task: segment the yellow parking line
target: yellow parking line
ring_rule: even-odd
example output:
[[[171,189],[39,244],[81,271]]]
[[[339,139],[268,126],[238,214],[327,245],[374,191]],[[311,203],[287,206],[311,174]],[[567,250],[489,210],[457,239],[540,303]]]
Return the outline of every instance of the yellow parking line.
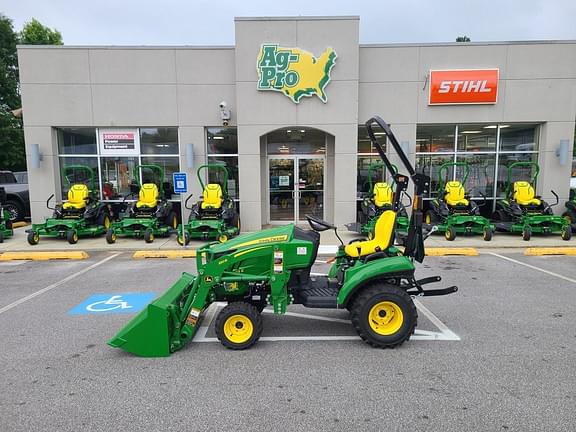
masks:
[[[86,259],[90,256],[84,251],[32,251],[30,252],[5,252],[0,255],[0,261],[23,260],[40,260],[42,261],[56,259],[66,259],[79,260]]]
[[[450,255],[463,256],[478,256],[478,251],[474,248],[469,248],[465,247],[463,248],[426,248],[425,250],[427,256],[446,256]]]
[[[196,255],[196,250],[185,249],[183,250],[157,250],[149,251],[143,250],[135,252],[132,258],[135,259],[158,258],[166,258],[170,259],[185,258],[194,258]]]
[[[569,255],[573,256],[576,255],[576,247],[536,247],[532,248],[526,248],[523,255],[530,256],[534,256],[555,255]]]

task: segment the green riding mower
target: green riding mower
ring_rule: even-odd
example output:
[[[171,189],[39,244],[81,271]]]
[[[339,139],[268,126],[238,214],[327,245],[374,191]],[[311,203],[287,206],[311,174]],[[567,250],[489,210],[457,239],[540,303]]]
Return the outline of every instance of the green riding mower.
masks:
[[[560,234],[563,240],[571,240],[571,225],[567,219],[553,214],[552,207],[538,196],[535,196],[535,186],[539,171],[538,163],[522,161],[513,163],[508,167],[505,191],[505,198],[496,202],[496,209],[492,216],[497,230],[514,233],[521,233],[524,240],[529,242],[532,233],[555,234]],[[513,181],[513,173],[514,169],[529,170],[533,173],[528,176],[529,180]],[[556,206],[560,200],[554,191],[550,191],[556,198]]]
[[[186,199],[185,207],[191,211],[188,222],[183,228],[179,225],[177,242],[181,245],[188,244],[191,239],[211,240],[216,239],[220,242],[224,242],[240,233],[240,219],[234,202],[230,197],[228,191],[228,170],[224,165],[218,164],[201,165],[197,171],[197,177],[203,191],[202,199],[189,208],[188,203],[192,195]],[[209,181],[206,185],[202,178],[206,170]],[[210,178],[217,181],[210,182]]]
[[[178,220],[177,215],[168,199],[170,185],[164,182],[164,171],[162,167],[152,164],[134,166],[133,177],[135,181],[131,188],[131,192],[125,198],[137,195],[139,199],[127,206],[119,221],[113,223],[106,233],[106,241],[110,244],[114,244],[119,236],[143,238],[147,244],[153,242],[156,236],[168,236],[178,227]]]
[[[13,231],[12,222],[10,219],[10,215],[8,211],[4,210],[3,205],[6,201],[6,193],[4,188],[0,186],[0,243],[2,243],[5,239],[13,236]]]
[[[565,202],[566,211],[562,215],[570,224],[573,232],[576,231],[576,189],[570,189],[569,200]]]
[[[401,194],[407,188],[409,176],[395,174],[396,192],[392,209],[383,212],[376,223],[374,239],[356,241],[340,246],[328,275],[312,277],[311,270],[317,256],[321,230],[336,230],[335,226],[311,216],[307,217],[312,230],[300,229],[293,224],[241,235],[224,243],[209,243],[197,250],[197,275],[184,273],[176,283],[119,331],[108,343],[136,355],[152,357],[167,356],[189,342],[198,330],[206,310],[213,302],[227,302],[215,319],[215,330],[218,338],[225,347],[237,350],[248,348],[258,341],[263,329],[261,310],[271,304],[274,314],[284,314],[289,304],[299,304],[311,308],[347,309],[350,313],[351,322],[362,339],[376,348],[393,348],[408,340],[415,330],[418,315],[412,296],[437,296],[457,292],[457,286],[427,291],[422,287],[426,284],[441,281],[438,276],[416,279],[414,261],[422,262],[424,258],[424,237],[422,233],[422,196],[428,192],[429,177],[416,173],[389,127],[380,117],[373,117],[366,124],[368,132],[387,168],[392,168],[373,131],[374,122],[384,131],[397,152],[415,184],[416,191],[405,249],[401,252],[393,246],[394,232]]]
[[[371,240],[375,232],[375,227],[380,215],[387,210],[391,210],[394,204],[394,190],[395,186],[394,177],[398,172],[397,166],[390,164],[393,169],[390,173],[391,178],[389,182],[374,182],[374,174],[376,170],[384,170],[385,166],[383,162],[373,162],[368,169],[368,188],[369,192],[365,194],[363,201],[361,203],[361,209],[358,213],[357,218],[358,222],[345,225],[349,230],[358,232],[365,235]],[[404,239],[408,233],[409,221],[408,215],[405,207],[402,203],[401,197],[400,199],[395,231],[396,237],[400,239]],[[402,193],[411,199],[404,190]]]
[[[454,240],[458,234],[473,234],[482,235],[485,241],[490,241],[495,230],[494,224],[480,214],[480,206],[475,202],[471,200],[469,195],[464,188],[470,172],[470,166],[465,162],[449,162],[441,165],[438,171],[438,198],[429,201],[429,208],[425,214],[425,221],[427,225],[437,226],[438,232],[444,233],[446,239],[450,241]],[[448,180],[451,169],[456,174],[461,174],[458,179]],[[486,196],[482,205],[486,204]]]
[[[30,245],[37,245],[41,236],[64,238],[71,244],[76,244],[81,237],[92,237],[104,234],[111,224],[111,219],[108,205],[99,201],[94,172],[92,168],[82,165],[68,165],[63,167],[63,177],[69,188],[66,201],[50,208],[50,202],[54,194],[49,197],[46,203],[47,208],[53,211],[53,217],[40,224],[32,224],[32,228],[27,231],[27,240]]]

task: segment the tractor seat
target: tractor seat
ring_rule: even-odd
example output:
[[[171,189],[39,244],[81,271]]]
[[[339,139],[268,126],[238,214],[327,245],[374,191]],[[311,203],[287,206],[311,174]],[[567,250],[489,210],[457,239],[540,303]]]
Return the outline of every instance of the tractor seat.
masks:
[[[201,209],[219,209],[222,205],[223,198],[222,197],[222,187],[218,184],[207,184],[204,189],[203,194],[203,200],[201,204]]]
[[[70,187],[68,194],[68,201],[63,204],[63,210],[78,209],[76,210],[82,209],[86,207],[86,201],[89,196],[89,192],[88,187],[84,184],[75,184]]]
[[[386,250],[392,242],[396,219],[396,213],[391,210],[385,210],[379,217],[376,223],[375,228],[374,239],[362,241],[352,243],[345,246],[345,253],[349,256],[355,258]]]
[[[375,184],[374,183],[373,192],[373,197],[374,203],[377,207],[381,208],[385,205],[392,205],[392,198],[393,192],[391,187],[386,183],[380,182]]]
[[[144,183],[141,187],[139,193],[139,198],[136,204],[136,208],[153,208],[157,206],[158,197],[159,193],[157,185],[153,183]]]
[[[465,197],[465,191],[463,185],[458,181],[450,181],[446,183],[445,190],[445,200],[448,205],[453,207],[462,205],[467,206],[469,205],[469,201]]]
[[[514,193],[513,198],[518,204],[523,206],[534,205],[538,206],[541,205],[541,200],[535,198],[535,193],[534,189],[529,182],[523,181],[516,181],[513,187]]]

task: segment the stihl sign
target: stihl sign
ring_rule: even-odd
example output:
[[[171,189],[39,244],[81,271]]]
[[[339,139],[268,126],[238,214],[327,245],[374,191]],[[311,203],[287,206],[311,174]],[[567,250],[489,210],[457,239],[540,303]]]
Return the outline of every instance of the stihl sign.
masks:
[[[497,100],[499,69],[476,69],[474,70],[430,70],[429,105],[456,104],[495,104]]]

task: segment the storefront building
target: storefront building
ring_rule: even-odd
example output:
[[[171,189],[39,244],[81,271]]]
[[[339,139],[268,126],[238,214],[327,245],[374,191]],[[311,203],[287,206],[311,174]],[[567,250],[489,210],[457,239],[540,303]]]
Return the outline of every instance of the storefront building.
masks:
[[[487,201],[483,211],[489,213],[495,199],[502,196],[507,166],[516,161],[536,161],[541,166],[536,191],[549,201],[555,202],[551,189],[560,196],[559,214],[569,196],[576,112],[576,41],[544,42],[359,45],[359,17],[299,17],[295,18],[236,18],[236,46],[216,47],[54,47],[22,46],[18,48],[33,221],[38,222],[50,214],[45,201],[53,192],[60,200],[68,187],[60,172],[65,164],[90,165],[98,175],[101,199],[119,202],[130,190],[133,167],[152,162],[165,168],[165,182],[171,182],[172,172],[187,171],[195,198],[202,194],[196,179],[196,168],[205,163],[225,163],[230,170],[229,192],[239,205],[243,230],[258,230],[262,225],[303,221],[306,214],[315,214],[339,225],[355,221],[358,201],[367,188],[367,172],[370,162],[377,159],[362,123],[376,113],[388,122],[417,168],[437,177],[439,166],[446,161],[466,161],[471,165],[468,187],[473,197]],[[35,144],[43,158],[39,163],[34,158]]]

